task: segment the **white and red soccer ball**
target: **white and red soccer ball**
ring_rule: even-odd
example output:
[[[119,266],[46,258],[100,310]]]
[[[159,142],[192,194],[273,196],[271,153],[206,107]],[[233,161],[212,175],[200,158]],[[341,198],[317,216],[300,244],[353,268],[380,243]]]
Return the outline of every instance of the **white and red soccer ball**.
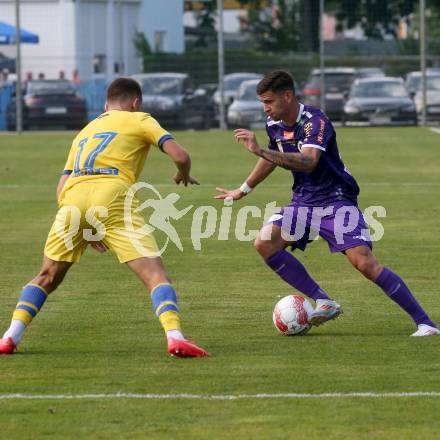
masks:
[[[310,303],[303,297],[299,295],[290,295],[281,299],[275,306],[273,312],[273,321],[275,326],[280,333],[290,336],[295,335],[305,335],[310,329],[309,318],[314,309]]]

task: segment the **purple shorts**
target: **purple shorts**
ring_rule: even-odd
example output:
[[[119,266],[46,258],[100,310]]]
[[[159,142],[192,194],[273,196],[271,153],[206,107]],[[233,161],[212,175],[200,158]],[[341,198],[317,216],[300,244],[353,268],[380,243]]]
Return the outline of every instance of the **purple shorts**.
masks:
[[[280,227],[283,240],[293,243],[293,249],[298,248],[304,251],[308,243],[316,239],[320,236],[327,241],[330,252],[342,252],[348,249],[359,246],[367,246],[372,248],[372,244],[369,233],[368,227],[365,221],[362,213],[357,206],[347,201],[343,201],[324,207],[313,207],[299,206],[292,203],[284,207],[278,214],[275,214],[267,221]]]

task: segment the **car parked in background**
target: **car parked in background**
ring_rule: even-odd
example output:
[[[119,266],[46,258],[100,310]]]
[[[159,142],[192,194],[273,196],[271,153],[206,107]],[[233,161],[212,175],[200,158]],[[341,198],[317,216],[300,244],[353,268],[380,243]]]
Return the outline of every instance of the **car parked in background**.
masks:
[[[421,73],[422,72],[418,71],[407,72],[405,79],[405,85],[407,89],[410,94],[415,94],[418,90],[420,87],[421,77]],[[440,75],[440,68],[429,68],[427,69],[426,70],[426,75],[428,76],[432,75],[437,76],[435,75]]]
[[[387,77],[381,78],[356,79],[352,86],[346,103],[344,109],[343,123],[350,125],[417,125],[417,114],[415,106],[408,93],[401,78]]]
[[[427,71],[426,84],[427,89],[426,100],[426,120],[433,122],[440,122],[440,70],[430,69]],[[412,72],[407,75],[406,86],[415,103],[418,114],[421,115],[423,108],[422,83],[422,76],[420,72]]]
[[[338,68],[324,68],[325,94],[325,111],[331,120],[341,120],[343,116],[343,109],[345,100],[344,96],[350,89],[351,85],[356,78],[356,68],[349,68],[340,67]],[[313,69],[304,87],[302,95],[304,104],[311,105],[315,107],[320,107],[321,91],[321,69]]]
[[[205,94],[207,104],[205,117],[206,121],[206,128],[210,127],[214,127],[216,124],[215,117],[215,113],[214,94],[217,89],[217,83],[203,83],[199,85],[197,90],[199,94],[200,93]]]
[[[22,98],[23,120],[23,129],[36,128],[44,128],[61,127],[71,129],[78,129],[83,127],[87,122],[87,114],[86,101],[69,81],[59,80],[36,80],[27,82]],[[9,104],[7,112],[7,128],[13,131],[16,127],[16,97]]]
[[[9,73],[11,72],[15,72],[15,59],[10,58],[6,57],[3,53],[0,53],[0,72],[5,72]]]
[[[227,113],[228,108],[232,103],[234,99],[241,84],[245,81],[256,79],[262,79],[262,75],[257,73],[232,73],[224,76],[224,96],[225,112]],[[218,119],[220,111],[220,101],[221,99],[220,92],[217,88],[213,98],[214,101],[216,118]]]
[[[261,79],[256,79],[252,80],[244,81],[240,86],[235,99],[228,109],[227,116],[227,122],[229,127],[240,127],[253,129],[256,128],[264,128],[267,116],[263,110],[263,105],[259,100],[256,93],[256,87],[260,80]]]
[[[191,80],[187,74],[183,73],[167,73],[149,73],[133,75],[132,77],[140,83],[142,89],[143,99],[142,110],[152,115],[165,128],[181,128],[185,129],[192,128],[206,128],[209,124],[209,97],[204,89],[199,89],[196,90]]]
[[[378,77],[386,76],[383,70],[379,68],[373,68],[369,67],[363,68],[340,67],[324,69],[325,92],[325,113],[333,120],[342,120],[344,112],[343,110],[345,101],[345,97],[349,91],[352,84],[357,78]],[[305,104],[317,107],[321,107],[321,69],[313,69],[310,74],[308,79],[302,91],[302,100]]]

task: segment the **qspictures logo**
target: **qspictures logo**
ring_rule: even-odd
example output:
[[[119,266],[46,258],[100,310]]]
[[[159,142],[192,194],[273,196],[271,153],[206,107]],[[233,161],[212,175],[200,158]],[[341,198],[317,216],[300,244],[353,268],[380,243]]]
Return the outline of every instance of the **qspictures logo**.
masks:
[[[361,213],[353,206],[300,207],[296,208],[288,207],[283,210],[273,201],[266,204],[263,209],[254,205],[244,205],[234,213],[232,199],[225,199],[222,204],[197,206],[191,205],[183,206],[180,195],[173,192],[163,196],[155,186],[145,182],[138,182],[130,187],[126,194],[122,213],[124,228],[119,228],[118,233],[127,238],[135,249],[142,255],[152,257],[151,253],[142,245],[142,238],[159,231],[164,240],[153,257],[161,256],[171,244],[180,251],[184,252],[184,246],[175,225],[185,217],[191,216],[191,224],[189,234],[193,250],[201,251],[204,240],[215,239],[222,241],[234,240],[247,242],[255,240],[261,227],[269,223],[280,225],[282,237],[287,241],[316,240],[321,235],[323,225],[331,215],[335,241],[343,246],[348,236],[365,241],[379,241],[384,235],[383,225],[376,219],[386,217],[386,209],[381,206],[370,206]],[[63,240],[66,247],[71,251],[74,247],[74,240],[80,233],[86,241],[92,242],[103,241],[106,233],[106,218],[110,215],[106,206],[92,206],[83,214],[78,207],[70,205],[59,209],[55,224],[55,232]],[[367,227],[359,230],[359,222],[361,214],[365,220]],[[251,229],[248,224],[250,220],[261,225],[258,229]],[[148,196],[141,202],[138,193],[148,191]],[[272,236],[263,234],[262,240],[270,240]]]

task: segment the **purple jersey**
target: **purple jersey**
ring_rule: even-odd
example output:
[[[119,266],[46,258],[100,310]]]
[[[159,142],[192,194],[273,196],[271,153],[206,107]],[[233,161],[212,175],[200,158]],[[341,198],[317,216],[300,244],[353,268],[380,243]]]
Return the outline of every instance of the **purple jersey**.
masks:
[[[292,171],[294,179],[292,202],[297,205],[312,206],[327,206],[347,199],[356,205],[359,188],[356,181],[346,168],[340,157],[336,140],[336,134],[332,124],[325,114],[319,109],[301,104],[297,122],[292,126],[287,126],[281,121],[274,121],[269,117],[266,124],[266,130],[270,140],[269,149],[286,153],[298,153],[303,148],[317,148],[322,151],[321,158],[312,173]]]

